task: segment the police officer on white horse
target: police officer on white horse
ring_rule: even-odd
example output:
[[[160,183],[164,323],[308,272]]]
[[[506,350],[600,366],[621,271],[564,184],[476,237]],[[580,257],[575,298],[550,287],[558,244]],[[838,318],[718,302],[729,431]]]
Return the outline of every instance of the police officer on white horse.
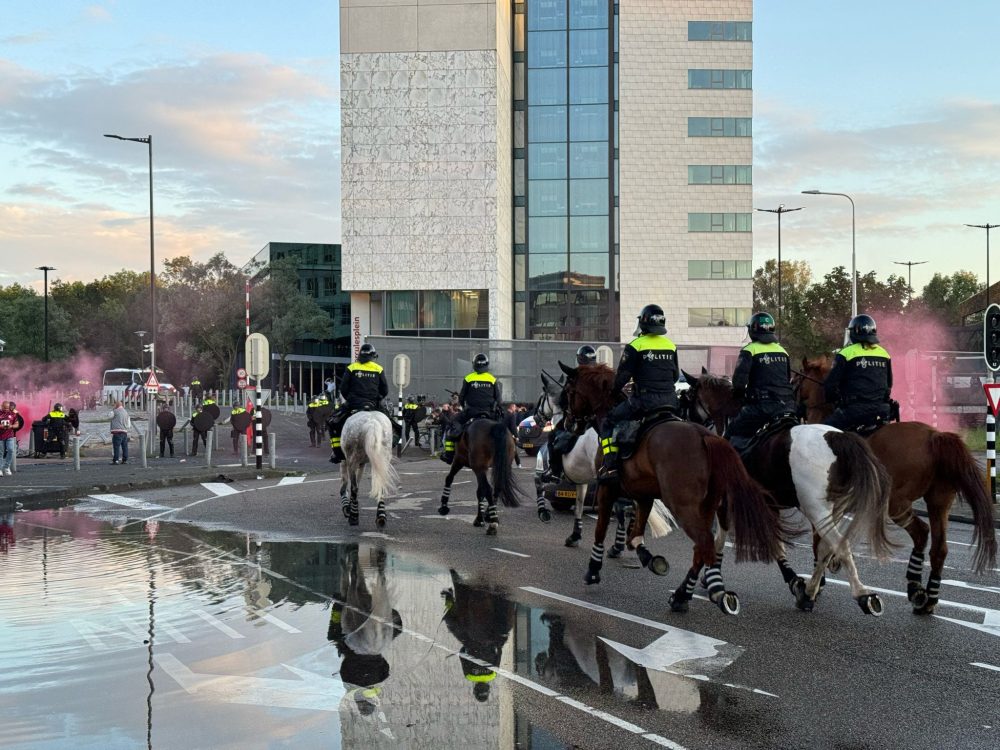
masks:
[[[343,408],[338,409],[331,418],[330,425],[331,446],[333,451],[330,461],[337,464],[344,460],[344,454],[341,448],[340,439],[344,423],[351,414],[363,410],[372,410],[381,411],[382,400],[388,395],[388,384],[382,367],[376,362],[378,355],[373,345],[366,343],[360,347],[356,362],[349,364],[339,386],[340,394],[345,403]]]

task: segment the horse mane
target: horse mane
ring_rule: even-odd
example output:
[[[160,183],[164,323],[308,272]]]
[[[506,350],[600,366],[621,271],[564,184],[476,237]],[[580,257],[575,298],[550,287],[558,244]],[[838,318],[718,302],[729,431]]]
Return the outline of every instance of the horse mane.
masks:
[[[586,365],[582,365],[577,368],[574,379],[576,388],[584,398],[594,405],[596,409],[611,408],[615,403],[615,397],[612,390],[616,373],[610,366],[601,363]]]
[[[813,358],[803,358],[802,363],[803,372],[806,372],[810,370],[817,371],[825,376],[832,367],[833,361],[826,353]]]
[[[732,382],[729,377],[710,373],[704,373],[698,380],[698,385],[710,388],[732,388]]]

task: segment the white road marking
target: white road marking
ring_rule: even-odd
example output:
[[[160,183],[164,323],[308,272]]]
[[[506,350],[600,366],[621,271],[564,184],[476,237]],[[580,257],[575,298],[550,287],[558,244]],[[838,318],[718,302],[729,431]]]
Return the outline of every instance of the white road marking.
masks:
[[[193,612],[206,622],[228,636],[233,639],[242,639],[244,636],[214,616],[203,610],[197,609]]]
[[[297,484],[303,483],[305,480],[305,476],[287,476],[280,479],[277,486],[281,486]]]
[[[235,489],[226,483],[200,483],[203,487],[211,492],[216,496],[223,496],[235,494],[239,494],[240,490]]]
[[[300,633],[301,631],[294,627],[286,623],[267,612],[259,609],[249,608],[251,612],[258,616],[261,619],[273,624],[289,633],[296,634]]]
[[[531,555],[521,553],[509,550],[494,547],[493,550],[503,553],[523,558],[530,558]]]
[[[1000,667],[989,664],[977,662],[972,662],[971,665],[981,668],[998,672],[1000,672]]]
[[[384,539],[385,540],[396,541],[396,538],[380,532],[375,532],[368,531],[364,532],[361,532],[360,536],[364,537]]]
[[[432,515],[422,515],[418,518],[433,519],[452,520],[463,521],[471,525],[475,518],[475,514],[450,514],[446,516],[442,516],[437,514]]]
[[[1000,594],[1000,587],[979,586],[962,581],[946,579],[941,581],[941,584],[961,588],[991,593]]]
[[[98,494],[96,495],[89,495],[89,497],[105,503],[126,507],[137,510],[152,510],[156,511],[165,510],[169,510],[168,506],[158,505],[136,498],[131,498],[115,494]]]

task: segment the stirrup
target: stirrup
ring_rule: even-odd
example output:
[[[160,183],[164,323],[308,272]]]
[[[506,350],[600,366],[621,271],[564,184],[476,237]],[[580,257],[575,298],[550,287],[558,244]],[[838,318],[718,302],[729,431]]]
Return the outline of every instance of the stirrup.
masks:
[[[454,456],[454,452],[442,452],[439,456],[440,460],[449,465],[451,465],[453,461]]]
[[[617,467],[610,467],[606,465],[602,465],[598,471],[596,479],[601,484],[606,484],[618,481],[619,477],[619,471]]]

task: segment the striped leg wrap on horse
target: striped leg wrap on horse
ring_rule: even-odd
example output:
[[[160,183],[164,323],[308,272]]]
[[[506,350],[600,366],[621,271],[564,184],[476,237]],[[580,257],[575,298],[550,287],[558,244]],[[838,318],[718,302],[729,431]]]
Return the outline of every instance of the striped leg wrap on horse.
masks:
[[[709,597],[712,601],[716,601],[719,595],[723,594],[725,590],[720,565],[717,563],[708,568],[705,575],[706,584],[708,589]]]
[[[690,570],[687,575],[683,583],[684,589],[684,593],[689,600],[692,597],[696,586],[698,575],[698,570]]]
[[[380,500],[377,505],[376,516],[376,521],[379,522],[379,521],[384,522],[386,519],[386,515],[385,502]]]
[[[603,543],[595,543],[592,548],[592,551],[590,559],[590,564],[602,565],[604,556],[604,547]]]
[[[582,519],[574,519],[574,525],[573,534],[576,536],[581,536],[583,529],[583,523]]]
[[[928,579],[926,590],[929,599],[929,603],[934,604],[938,602],[941,581],[940,577],[933,574],[931,574]]]
[[[489,523],[498,523],[498,510],[495,501],[488,503],[488,508],[487,510]]]
[[[907,581],[919,583],[922,579],[922,569],[924,561],[924,551],[914,549],[911,553],[906,573],[906,577]]]
[[[779,558],[777,562],[785,583],[788,584],[796,580],[798,576],[796,572],[789,564],[786,558]]]
[[[536,503],[538,512],[540,513],[543,511],[547,510],[546,502],[544,497],[540,493],[537,497]]]

